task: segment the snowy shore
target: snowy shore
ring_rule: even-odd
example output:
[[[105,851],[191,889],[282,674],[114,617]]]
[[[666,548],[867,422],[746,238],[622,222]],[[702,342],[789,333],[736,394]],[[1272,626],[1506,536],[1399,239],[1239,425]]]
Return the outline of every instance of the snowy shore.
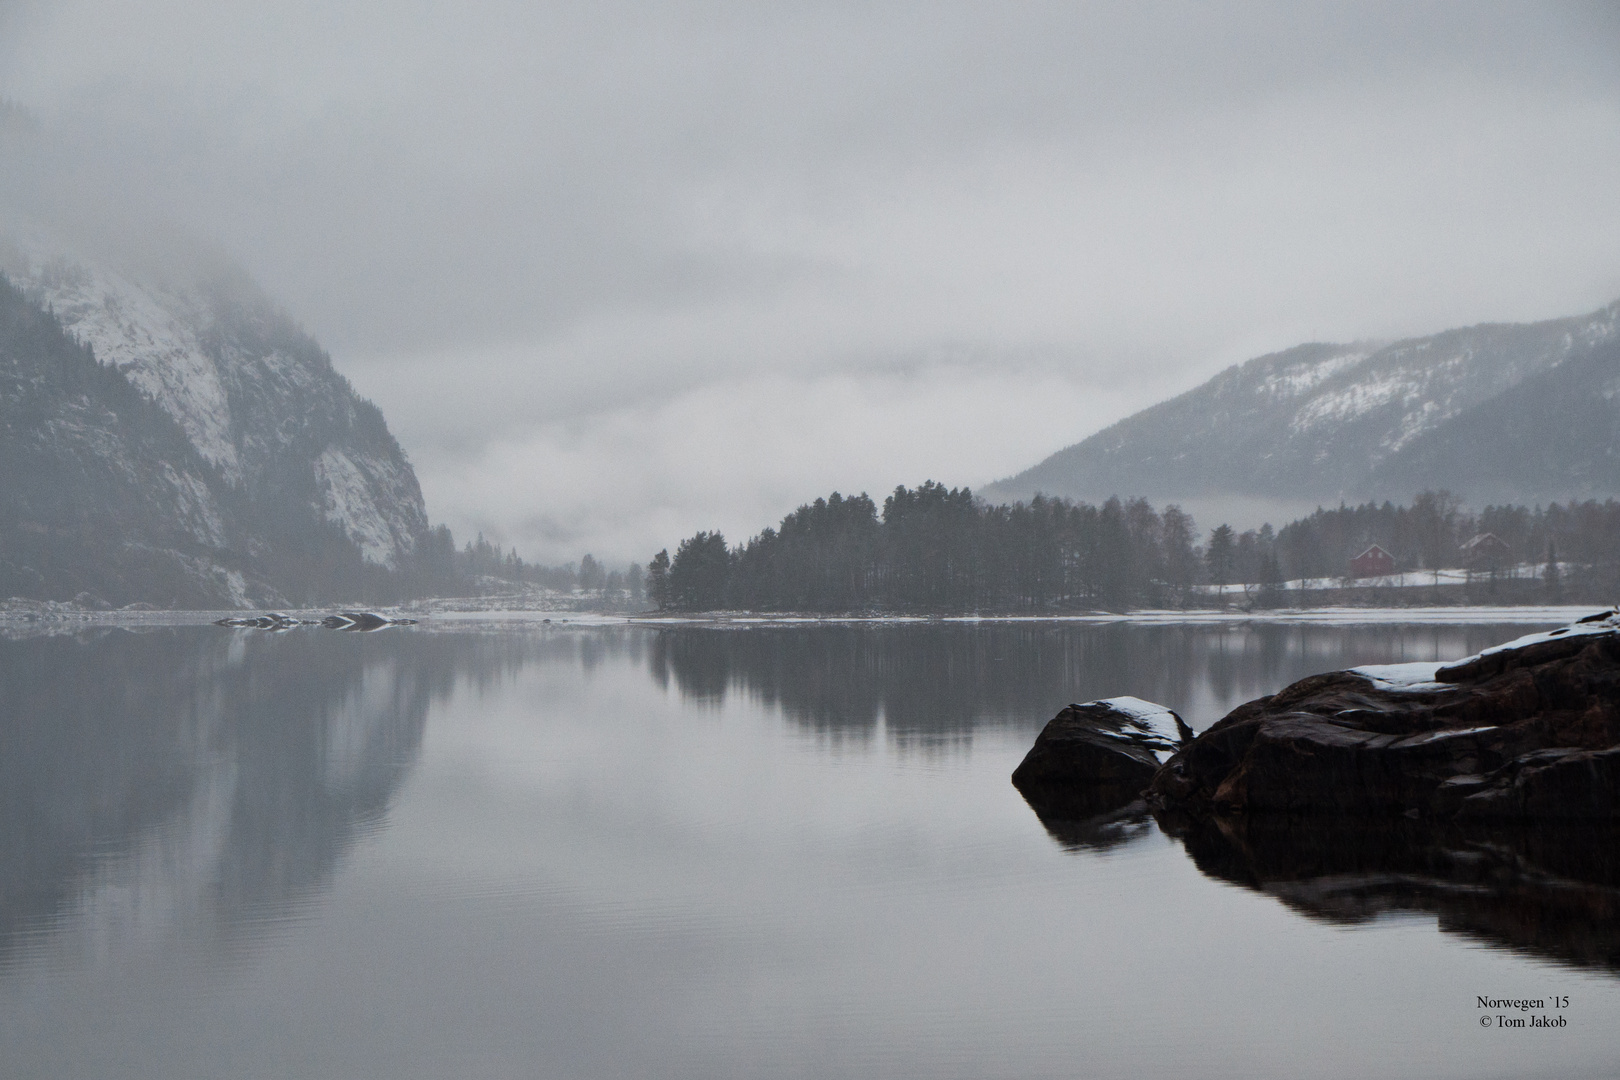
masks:
[[[1267,610],[1248,612],[1225,610],[1146,610],[1127,613],[1094,613],[1063,615],[955,615],[945,616],[770,614],[725,612],[691,614],[657,613],[636,614],[524,609],[422,611],[415,606],[371,608],[387,616],[405,615],[418,619],[421,628],[497,627],[686,626],[722,626],[735,627],[828,624],[848,625],[1137,623],[1152,624],[1316,624],[1320,625],[1421,624],[1446,625],[1477,624],[1557,625],[1569,623],[1602,609],[1592,605],[1564,606],[1469,606],[1374,608],[1353,607]],[[0,610],[0,632],[63,631],[97,627],[136,628],[208,625],[219,619],[245,615],[242,611],[86,610],[59,604],[38,604]],[[336,608],[282,611],[292,617],[317,621]]]

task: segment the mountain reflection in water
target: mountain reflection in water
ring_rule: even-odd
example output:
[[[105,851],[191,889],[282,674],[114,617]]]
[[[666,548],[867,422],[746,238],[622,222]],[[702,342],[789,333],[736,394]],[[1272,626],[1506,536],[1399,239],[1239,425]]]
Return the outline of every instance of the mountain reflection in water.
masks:
[[[261,637],[238,632],[104,630],[0,642],[0,950],[0,962],[31,932],[67,916],[91,925],[101,937],[147,936],[171,927],[188,937],[229,940],[243,927],[284,917],[327,883],[345,850],[385,813],[396,786],[419,752],[429,701],[446,692],[455,671],[453,652],[430,638],[381,642],[314,634]]]
[[[1129,694],[1170,705],[1201,730],[1237,704],[1315,672],[1359,664],[1460,656],[1523,632],[1523,627],[1146,626],[1029,623],[654,629],[642,627],[442,632],[413,628],[368,635],[202,630],[105,630],[0,641],[0,967],[70,923],[91,929],[85,940],[175,938],[234,949],[300,912],[331,886],[348,851],[382,821],[419,757],[430,712],[450,698],[467,703],[526,668],[558,664],[590,676],[600,668],[648,677],[689,704],[717,703],[734,693],[773,709],[813,740],[885,740],[902,756],[971,745],[976,730],[995,729],[1022,742],[1067,702]],[[1433,912],[1443,929],[1523,953],[1610,972],[1620,968],[1620,881],[1614,832],[1585,829],[1434,833],[1409,822],[1379,825],[1253,819],[1237,823],[1154,822],[1142,805],[1102,806],[1084,820],[1043,822],[1057,843],[1075,853],[1117,852],[1162,830],[1177,838],[1203,874],[1272,896],[1312,919],[1352,925],[1391,912]]]

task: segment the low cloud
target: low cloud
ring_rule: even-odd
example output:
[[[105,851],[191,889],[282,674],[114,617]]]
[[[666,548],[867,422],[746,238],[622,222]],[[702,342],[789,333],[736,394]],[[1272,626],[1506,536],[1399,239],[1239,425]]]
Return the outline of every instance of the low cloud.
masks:
[[[1304,340],[1402,337],[1466,323],[1574,314],[1620,297],[1620,18],[1610,5],[1243,4],[1087,5],[665,3],[580,5],[481,0],[451,7],[179,0],[18,0],[0,7],[0,92],[29,108],[46,137],[35,159],[0,161],[0,194],[51,200],[65,216],[162,223],[217,244],[247,267],[332,350],[337,365],[382,406],[420,471],[434,517],[516,543],[527,558],[632,557],[713,524],[737,539],[830,488],[881,490],[927,478],[974,485],[1020,469],[1135,407],[1189,387],[1228,363]]]
[[[953,484],[979,484],[1009,474],[1046,449],[1120,416],[1138,403],[1118,393],[1077,385],[1051,369],[1014,370],[951,366],[916,374],[860,372],[803,378],[772,376],[724,381],[647,402],[538,423],[416,464],[429,502],[461,536],[479,532],[540,562],[564,562],[586,551],[615,562],[641,561],[700,529],[721,529],[733,543],[745,540],[798,504],[835,491],[870,493],[879,503],[894,486],[941,478]]]

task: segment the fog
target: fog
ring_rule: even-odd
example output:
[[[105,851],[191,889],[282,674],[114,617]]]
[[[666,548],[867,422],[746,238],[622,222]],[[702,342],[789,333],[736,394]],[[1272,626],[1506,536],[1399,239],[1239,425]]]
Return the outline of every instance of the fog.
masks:
[[[1620,16],[1611,5],[827,4],[246,3],[0,1],[0,92],[35,117],[50,149],[7,168],[8,186],[106,220],[163,224],[217,245],[246,268],[323,342],[360,391],[379,403],[420,474],[430,513],[464,537],[479,531],[535,560],[641,560],[701,527],[741,539],[818,493],[886,490],[930,478],[979,487],[1234,363],[1299,341],[1389,338],[1482,321],[1527,320],[1587,311],[1620,296]]]

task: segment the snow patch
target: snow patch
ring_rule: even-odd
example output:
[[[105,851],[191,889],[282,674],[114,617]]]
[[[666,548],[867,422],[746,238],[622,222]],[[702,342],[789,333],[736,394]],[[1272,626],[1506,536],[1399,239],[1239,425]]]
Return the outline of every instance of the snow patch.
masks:
[[[1159,761],[1163,762],[1182,745],[1182,735],[1176,714],[1164,706],[1132,696],[1121,696],[1099,700],[1093,703],[1108,706],[1116,712],[1128,717],[1123,737],[1135,742],[1146,741]]]
[[[315,475],[323,496],[322,512],[326,520],[339,526],[360,547],[363,557],[369,562],[394,569],[400,552],[394,533],[375,500],[372,482],[366,471],[345,452],[329,446],[315,462]]]
[[[1449,684],[1439,683],[1435,677],[1439,668],[1448,662],[1412,662],[1408,663],[1385,665],[1366,665],[1350,669],[1351,673],[1360,675],[1372,681],[1375,687],[1381,690],[1409,692],[1438,690],[1447,688]]]
[[[203,458],[219,468],[229,484],[240,484],[243,469],[231,436],[232,413],[219,367],[203,348],[197,329],[202,320],[184,298],[133,280],[104,266],[89,267],[48,256],[30,258],[6,269],[19,286],[52,309],[67,332],[91,347],[98,361],[115,367],[176,420]]]
[[[1377,409],[1399,398],[1406,398],[1416,393],[1418,389],[1413,379],[1405,372],[1398,372],[1380,378],[1367,380],[1321,394],[1303,406],[1290,422],[1290,430],[1296,434],[1305,433],[1324,424],[1338,425]]]
[[[1473,656],[1452,662],[1449,666],[1465,663],[1482,657],[1496,655],[1555,640],[1612,634],[1620,630],[1620,614],[1609,612],[1608,617],[1590,622],[1578,623],[1544,632],[1527,635],[1499,645],[1488,648]]]
[[[1326,359],[1293,367],[1267,376],[1259,385],[1259,392],[1271,397],[1294,397],[1311,390],[1334,375],[1367,359],[1372,354],[1363,350],[1330,357]]]
[[[1276,589],[1283,591],[1310,591],[1340,589],[1413,588],[1466,585],[1490,580],[1490,571],[1459,568],[1447,568],[1431,570],[1416,570],[1381,576],[1360,578],[1330,577],[1288,580],[1277,584]],[[1255,582],[1238,584],[1193,586],[1193,591],[1205,595],[1246,597],[1259,592],[1263,587]],[[1500,580],[1540,579],[1545,571],[1545,565],[1538,563],[1523,563],[1496,571]],[[1575,569],[1572,563],[1559,562],[1560,571],[1567,574]]]

